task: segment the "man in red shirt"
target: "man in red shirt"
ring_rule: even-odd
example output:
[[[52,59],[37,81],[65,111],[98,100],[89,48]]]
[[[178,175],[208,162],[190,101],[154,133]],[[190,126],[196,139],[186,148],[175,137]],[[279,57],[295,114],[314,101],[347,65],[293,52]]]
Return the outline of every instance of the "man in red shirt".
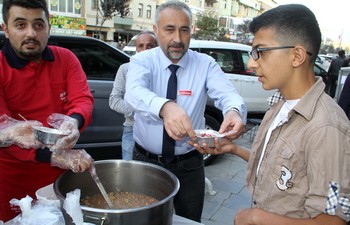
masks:
[[[91,117],[93,106],[93,99],[88,86],[85,74],[76,56],[67,49],[47,45],[50,31],[49,14],[45,0],[5,0],[3,4],[3,21],[2,28],[7,39],[0,53],[0,116],[7,116],[12,121],[24,120],[18,115],[22,115],[28,120],[38,121],[45,126],[53,125],[70,133],[67,137],[60,139],[56,145],[50,147],[52,151],[46,146],[39,148],[26,148],[20,145],[6,145],[6,139],[0,146],[0,220],[7,221],[16,216],[19,212],[10,208],[9,201],[13,198],[21,199],[27,195],[34,197],[36,190],[53,182],[67,169],[75,171],[81,171],[87,169],[94,160],[83,150],[71,150],[79,136],[79,132],[86,128],[91,121]]]

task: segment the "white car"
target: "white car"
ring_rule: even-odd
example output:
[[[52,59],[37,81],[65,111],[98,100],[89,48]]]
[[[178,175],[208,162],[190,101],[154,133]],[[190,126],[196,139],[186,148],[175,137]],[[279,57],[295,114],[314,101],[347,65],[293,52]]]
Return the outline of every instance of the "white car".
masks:
[[[327,71],[328,71],[331,61],[331,59],[325,57],[325,56],[318,54],[315,62],[317,64]]]
[[[192,39],[190,43],[190,49],[207,54],[213,57],[236,88],[247,104],[248,114],[264,114],[270,106],[267,103],[267,98],[271,96],[276,90],[271,90],[267,91],[263,89],[262,84],[258,81],[258,77],[254,75],[254,71],[248,69],[247,65],[249,58],[249,53],[251,50],[251,46],[242,44],[227,42],[210,41],[200,40],[194,40]]]
[[[134,36],[133,36],[127,44],[122,50],[124,52],[130,56],[134,55],[135,53],[136,55],[136,41],[137,35],[136,35]]]

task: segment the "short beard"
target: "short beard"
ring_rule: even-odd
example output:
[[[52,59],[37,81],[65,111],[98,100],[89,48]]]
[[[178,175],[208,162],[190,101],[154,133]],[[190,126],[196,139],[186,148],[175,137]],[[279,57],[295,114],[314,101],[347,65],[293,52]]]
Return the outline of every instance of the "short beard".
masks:
[[[20,57],[30,61],[35,61],[41,58],[42,57],[42,53],[39,51],[19,51],[18,53]]]
[[[167,53],[169,59],[174,60],[179,60],[183,57],[184,53],[184,52],[180,54],[172,54],[172,53],[168,51],[168,55]]]

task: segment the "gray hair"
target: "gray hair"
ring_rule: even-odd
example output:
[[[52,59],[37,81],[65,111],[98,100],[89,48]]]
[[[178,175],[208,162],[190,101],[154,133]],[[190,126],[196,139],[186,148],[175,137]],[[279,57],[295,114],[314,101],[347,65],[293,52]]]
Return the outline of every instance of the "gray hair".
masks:
[[[147,30],[145,31],[141,31],[138,35],[137,33],[137,37],[138,37],[144,34],[148,34],[150,36],[157,42],[157,39],[153,31],[149,31]]]
[[[192,24],[192,12],[188,5],[185,3],[178,0],[171,0],[162,4],[157,8],[155,16],[155,22],[158,26],[159,21],[159,17],[160,13],[161,12],[166,9],[169,8],[180,10],[185,10],[189,15],[190,24]]]

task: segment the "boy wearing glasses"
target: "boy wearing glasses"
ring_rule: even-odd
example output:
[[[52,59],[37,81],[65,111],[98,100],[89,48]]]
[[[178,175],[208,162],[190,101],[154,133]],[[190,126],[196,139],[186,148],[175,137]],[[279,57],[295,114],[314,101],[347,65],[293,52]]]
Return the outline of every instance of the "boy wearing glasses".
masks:
[[[239,211],[235,217],[234,225],[259,225],[320,224],[345,225],[350,218],[350,147],[350,124],[342,109],[324,91],[324,84],[321,78],[316,78],[313,71],[316,56],[319,50],[321,41],[321,33],[316,19],[313,13],[306,7],[298,4],[290,4],[274,8],[253,19],[250,25],[250,30],[255,36],[248,66],[255,71],[265,90],[278,89],[285,99],[274,104],[264,117],[254,142],[250,151],[225,139],[220,143],[216,140],[215,148],[194,146],[202,153],[218,154],[229,153],[235,154],[248,161],[247,170],[247,186],[252,194],[252,208]]]

